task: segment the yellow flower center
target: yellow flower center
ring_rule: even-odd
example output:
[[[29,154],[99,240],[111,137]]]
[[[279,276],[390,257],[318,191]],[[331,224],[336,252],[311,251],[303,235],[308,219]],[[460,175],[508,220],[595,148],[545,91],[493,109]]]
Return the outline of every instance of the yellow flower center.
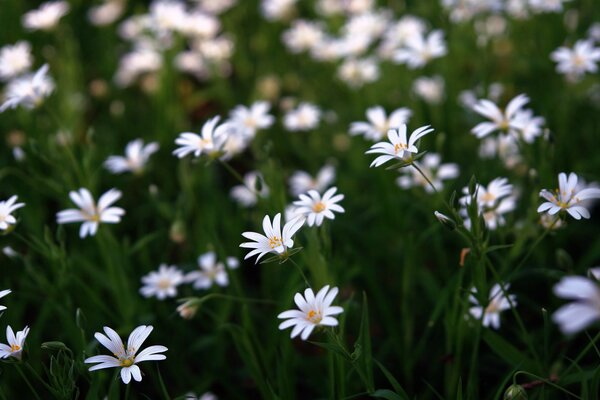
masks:
[[[492,300],[486,308],[485,311],[486,314],[495,313],[497,313],[499,310],[499,305],[497,301],[496,300]]]
[[[321,322],[322,318],[321,314],[319,310],[310,310],[307,314],[307,319],[312,322],[316,324],[317,324]]]
[[[161,289],[165,290],[169,288],[171,285],[171,281],[167,278],[163,278],[158,281],[158,285],[157,286]]]
[[[274,249],[281,246],[282,244],[282,240],[278,236],[274,236],[270,238],[269,239],[269,245],[271,249]]]
[[[483,194],[480,199],[481,201],[488,202],[494,201],[496,198],[496,196],[490,192],[487,192]]]
[[[120,366],[125,367],[129,367],[134,364],[134,362],[133,358],[126,358],[124,359],[120,359],[119,362]]]
[[[398,154],[399,152],[407,149],[407,144],[399,143],[398,143],[394,145],[394,150],[395,154]]]
[[[11,344],[10,348],[11,350],[11,352],[16,352],[21,350],[21,347],[19,345],[15,344]]]
[[[325,210],[326,208],[325,204],[322,202],[320,201],[313,205],[313,210],[315,213],[319,213]]]

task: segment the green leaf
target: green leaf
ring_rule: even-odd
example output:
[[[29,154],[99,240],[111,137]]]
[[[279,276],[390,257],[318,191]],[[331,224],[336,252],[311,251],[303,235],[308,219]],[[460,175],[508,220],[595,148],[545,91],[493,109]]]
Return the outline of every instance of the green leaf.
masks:
[[[357,352],[357,357],[358,367],[362,369],[366,377],[367,390],[370,392],[374,390],[373,367],[372,351],[371,344],[370,329],[368,305],[367,297],[366,293],[363,293],[363,302],[359,336],[355,344],[355,352]]]
[[[529,371],[536,371],[535,364],[532,360],[527,357],[524,351],[518,349],[500,336],[490,330],[485,330],[483,337],[484,340],[496,354],[506,361],[509,365],[513,366],[520,365],[522,369]]]
[[[408,395],[396,379],[387,368],[384,367],[380,362],[375,359],[373,359],[373,360],[380,369],[388,381],[391,385],[395,392],[406,398],[410,397]]]
[[[388,400],[409,400],[409,396],[400,395],[388,389],[378,389],[371,394],[371,397],[378,398],[380,398]]]

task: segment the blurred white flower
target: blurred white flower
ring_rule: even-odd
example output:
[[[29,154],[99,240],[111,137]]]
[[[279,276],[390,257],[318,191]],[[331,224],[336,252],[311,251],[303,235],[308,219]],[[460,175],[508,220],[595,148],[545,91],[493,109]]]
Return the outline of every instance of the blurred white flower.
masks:
[[[11,214],[16,210],[26,205],[23,203],[15,203],[18,197],[14,195],[9,198],[9,199],[4,201],[0,201],[0,230],[3,231],[8,229],[12,225],[16,224],[16,218]]]
[[[539,206],[537,210],[539,213],[546,212],[551,215],[565,211],[574,218],[578,220],[582,218],[589,219],[590,213],[582,202],[591,199],[600,198],[600,189],[595,187],[577,189],[578,178],[575,173],[570,173],[567,179],[566,173],[561,172],[558,177],[559,181],[559,188],[555,189],[554,193],[544,189],[540,191],[540,196],[547,200]]]
[[[252,170],[252,172],[246,173],[244,177],[244,185],[238,185],[232,188],[230,193],[231,197],[244,207],[249,207],[254,206],[257,202],[259,197],[264,198],[268,197],[269,193],[269,189],[260,173]],[[257,190],[257,185],[260,181],[260,190]]]
[[[31,66],[33,61],[31,53],[31,45],[25,41],[20,41],[12,45],[7,45],[0,48],[0,80],[7,81],[16,77],[28,71]]]
[[[214,284],[225,288],[229,283],[228,275],[225,266],[222,262],[217,262],[217,258],[215,252],[208,252],[198,257],[199,270],[193,271],[186,274],[185,281],[192,284],[194,289],[209,289]]]
[[[120,222],[121,218],[125,213],[125,210],[119,207],[109,207],[123,195],[119,190],[111,189],[102,195],[99,199],[98,203],[96,204],[89,190],[85,188],[80,188],[79,191],[71,191],[69,195],[72,201],[76,204],[79,209],[69,209],[61,211],[57,213],[57,223],[62,224],[78,222],[83,222],[80,228],[79,235],[82,239],[89,235],[94,237],[100,223],[107,223],[114,224]]]
[[[175,266],[169,266],[165,264],[160,264],[158,271],[153,271],[141,278],[143,285],[140,289],[140,293],[146,298],[155,297],[159,300],[163,300],[168,297],[175,297],[177,294],[177,287],[184,282],[184,275],[182,271]]]
[[[377,63],[373,58],[359,59],[348,58],[338,67],[338,74],[339,78],[351,87],[356,88],[360,87],[367,83],[371,83],[379,79],[379,67]]]
[[[506,132],[510,132],[519,128],[520,125],[515,124],[515,116],[522,110],[523,106],[529,102],[529,98],[524,94],[520,94],[514,98],[509,102],[505,111],[503,111],[491,101],[486,99],[481,99],[478,103],[473,106],[473,110],[479,114],[491,120],[491,121],[482,122],[475,126],[471,131],[477,138],[482,138],[497,130]]]
[[[295,309],[285,311],[279,314],[277,318],[286,319],[279,326],[280,331],[293,326],[291,333],[291,339],[299,335],[301,339],[306,341],[316,326],[337,326],[338,322],[334,315],[338,315],[344,311],[342,307],[331,305],[338,292],[338,287],[331,288],[327,284],[315,294],[311,288],[307,288],[304,292],[304,296],[298,292],[293,298],[299,310]]]
[[[482,325],[486,327],[490,326],[495,329],[500,329],[500,312],[511,309],[511,308],[516,306],[516,295],[506,295],[510,285],[508,284],[495,284],[490,291],[489,297],[489,301],[485,308],[480,305],[474,294],[478,293],[474,287],[469,299],[475,306],[470,308],[469,312],[475,319],[479,320],[483,317]]]
[[[175,31],[183,27],[187,14],[184,2],[173,0],[153,0],[150,5],[149,9],[149,13],[151,21],[151,27],[158,31]]]
[[[7,341],[8,345],[0,343],[0,359],[5,359],[11,357],[21,360],[22,356],[22,352],[25,344],[25,340],[28,334],[30,329],[26,326],[22,331],[18,331],[15,336],[15,334],[10,326],[7,326],[6,333]]]
[[[143,74],[157,71],[161,68],[163,63],[161,54],[154,48],[143,46],[145,47],[139,47],[124,55],[120,60],[118,68],[114,78],[116,83],[122,87],[130,86],[139,76]]]
[[[66,1],[52,1],[41,4],[39,8],[28,12],[22,16],[22,23],[25,28],[32,31],[37,30],[50,30],[55,27],[61,18],[68,13],[70,7]]]
[[[21,106],[27,109],[32,109],[42,103],[43,99],[51,94],[54,88],[54,83],[51,77],[47,75],[49,67],[46,63],[34,74],[30,74],[13,79],[7,84],[5,95],[5,101],[0,107],[0,113],[10,108],[14,108]]]
[[[344,195],[342,194],[335,195],[337,189],[336,187],[332,187],[325,192],[322,197],[316,190],[310,190],[307,194],[299,194],[300,200],[294,202],[293,204],[297,206],[296,213],[306,216],[308,226],[320,226],[325,218],[332,219],[336,218],[333,212],[344,213],[345,209],[336,203],[344,199]]]
[[[514,116],[512,123],[512,125],[515,129],[517,136],[527,143],[531,143],[539,136],[543,134],[543,126],[546,120],[542,117],[535,117],[532,110],[519,110]]]
[[[516,207],[516,197],[514,191],[513,185],[508,183],[508,178],[496,178],[486,186],[479,184],[476,185],[476,201],[478,210],[483,218],[487,228],[494,231],[499,226],[503,226],[505,223],[504,214],[513,211]],[[471,221],[468,217],[466,208],[471,204],[472,198],[467,187],[463,187],[463,194],[465,195],[458,200],[463,207],[460,212],[465,218],[465,226],[470,229],[471,227]]]
[[[307,102],[303,102],[298,105],[298,107],[287,112],[284,118],[284,125],[287,130],[292,131],[305,131],[313,129],[318,126],[321,116],[321,110],[315,105]]]
[[[293,21],[291,28],[284,32],[282,38],[284,43],[292,53],[298,53],[311,50],[313,47],[323,39],[324,35],[322,26],[318,23],[299,19]]]
[[[232,7],[237,3],[237,0],[193,0],[197,3],[201,10],[210,14],[217,15],[222,13],[226,11]]]
[[[432,77],[421,77],[416,79],[413,83],[413,90],[415,94],[426,102],[430,104],[439,104],[443,100],[444,96],[444,90],[445,84],[444,80],[441,76],[437,75]]]
[[[283,228],[283,233],[281,230],[281,215],[279,212],[274,218],[272,224],[268,214],[263,218],[263,228],[265,235],[250,231],[242,233],[242,236],[253,241],[240,244],[240,247],[253,249],[244,258],[245,260],[257,254],[256,264],[266,253],[272,253],[281,255],[286,253],[287,249],[293,247],[294,242],[292,238],[297,231],[301,228],[305,221],[304,217],[298,217],[286,223]]]
[[[574,334],[586,328],[593,323],[600,319],[600,289],[597,282],[587,278],[578,276],[568,276],[562,278],[554,287],[553,291],[555,295],[561,298],[574,301],[558,309],[552,316],[553,321],[558,324],[562,332],[567,335]]]
[[[442,189],[444,180],[452,179],[458,177],[459,173],[459,168],[457,164],[453,163],[449,163],[441,164],[441,155],[434,153],[427,153],[418,164],[419,168],[427,177],[438,191]],[[429,193],[433,193],[433,188],[415,168],[400,169],[401,176],[396,181],[401,188],[409,188],[419,186]]]
[[[543,12],[553,12],[558,13],[563,11],[563,4],[572,0],[529,0],[529,5],[533,11],[540,13]]]
[[[438,30],[432,32],[426,37],[424,34],[411,36],[406,42],[403,47],[397,50],[393,57],[394,61],[401,64],[405,64],[411,69],[421,68],[433,59],[441,57],[447,54],[447,50],[442,31]]]
[[[516,136],[502,135],[497,136],[489,136],[484,138],[481,142],[479,150],[479,156],[483,158],[491,158],[498,157],[504,164],[507,168],[511,169],[517,166],[522,160]]]
[[[120,375],[123,383],[127,384],[131,381],[131,377],[139,383],[142,379],[141,371],[137,364],[141,362],[148,361],[164,360],[166,357],[163,353],[168,350],[165,346],[155,345],[146,348],[136,355],[138,351],[153,329],[152,326],[141,325],[134,329],[129,336],[126,348],[119,335],[112,329],[106,326],[103,328],[105,333],[96,332],[94,336],[98,341],[111,352],[114,356],[99,355],[90,357],[84,360],[85,363],[97,363],[88,369],[91,371],[108,368],[121,368]]]
[[[150,156],[158,150],[159,146],[157,142],[152,142],[145,145],[142,139],[137,139],[128,143],[125,150],[125,157],[121,156],[110,156],[104,163],[105,168],[114,174],[120,174],[126,172],[131,172],[137,174],[141,173]]]
[[[384,31],[382,40],[377,53],[384,59],[392,59],[396,51],[404,45],[415,36],[424,36],[426,29],[426,23],[421,19],[411,15],[405,15],[398,21],[388,26],[388,28]]]
[[[582,78],[585,73],[594,73],[598,71],[597,63],[600,61],[600,48],[594,47],[594,43],[590,40],[578,40],[572,49],[567,47],[560,47],[550,54],[551,59],[557,63],[556,71],[566,75],[573,80],[578,80]]]
[[[332,184],[335,179],[335,168],[331,165],[326,165],[320,169],[315,178],[314,179],[311,175],[304,171],[295,171],[289,179],[290,191],[293,196],[297,196],[310,190],[315,190],[320,193]]]
[[[12,292],[11,291],[10,289],[9,289],[4,290],[0,291],[0,298],[4,297]],[[3,311],[7,309],[7,307],[2,305],[0,305],[0,311]]]
[[[282,21],[291,16],[293,12],[295,7],[294,7],[298,0],[261,0],[261,13],[267,20],[272,21]]]
[[[402,160],[411,153],[416,154],[418,150],[415,144],[420,138],[435,130],[428,125],[421,127],[412,132],[407,142],[407,126],[403,123],[398,129],[389,129],[387,135],[390,142],[379,142],[373,145],[365,154],[383,154],[377,157],[370,165],[372,167],[377,167],[393,159]]]
[[[204,123],[201,132],[201,136],[195,133],[187,132],[181,133],[174,143],[181,146],[172,152],[180,159],[192,153],[195,157],[200,157],[203,153],[211,156],[220,152],[227,138],[226,132],[229,127],[225,124],[217,126],[220,119],[218,115]]]
[[[96,6],[91,7],[88,11],[88,18],[90,22],[94,25],[99,26],[103,26],[111,24],[121,17],[124,11],[125,7],[124,8],[125,2],[121,0],[105,0],[103,3]]]
[[[221,24],[218,18],[213,15],[197,10],[187,13],[184,17],[184,19],[178,28],[184,35],[199,39],[211,39],[216,36],[221,28]]]
[[[230,121],[234,122],[242,127],[241,133],[246,136],[251,138],[255,136],[257,130],[270,128],[275,120],[273,116],[269,114],[270,104],[265,101],[259,101],[252,104],[249,108],[242,105],[236,106],[230,113]]]
[[[362,134],[366,140],[380,141],[387,133],[391,129],[397,129],[402,125],[407,123],[412,114],[411,110],[403,107],[395,110],[387,117],[384,108],[380,106],[375,106],[367,109],[366,114],[368,122],[355,122],[351,123],[349,131],[351,135],[357,135]]]

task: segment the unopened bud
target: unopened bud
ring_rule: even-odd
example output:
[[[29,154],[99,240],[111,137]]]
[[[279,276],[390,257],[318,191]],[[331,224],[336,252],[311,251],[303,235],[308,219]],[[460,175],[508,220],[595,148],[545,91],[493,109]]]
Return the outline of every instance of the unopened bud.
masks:
[[[527,400],[528,398],[527,394],[525,390],[521,385],[513,384],[508,388],[504,394],[504,400]]]
[[[451,231],[455,230],[456,228],[456,222],[452,219],[444,214],[441,213],[437,211],[434,211],[434,214],[438,221],[447,228]]]
[[[188,300],[182,304],[177,307],[177,311],[182,318],[187,319],[192,319],[195,315],[198,309],[198,305],[196,301],[192,300]]]

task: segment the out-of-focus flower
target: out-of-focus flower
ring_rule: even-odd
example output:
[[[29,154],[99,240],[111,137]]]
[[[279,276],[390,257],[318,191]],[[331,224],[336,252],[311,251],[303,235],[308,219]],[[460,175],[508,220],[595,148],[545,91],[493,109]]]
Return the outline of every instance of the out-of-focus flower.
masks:
[[[217,262],[217,258],[215,252],[208,252],[198,257],[199,270],[193,271],[186,274],[185,279],[186,282],[192,283],[195,289],[209,289],[214,284],[225,288],[229,283],[228,275],[225,266],[222,262]]]
[[[456,178],[459,174],[459,168],[457,164],[451,163],[441,164],[441,155],[434,153],[429,153],[424,156],[419,164],[419,168],[427,177],[438,191],[442,189],[444,180]],[[410,188],[416,186],[420,186],[429,193],[433,193],[433,189],[420,172],[413,168],[399,170],[402,175],[397,180],[397,184],[403,188]]]
[[[498,226],[503,226],[505,223],[504,214],[513,211],[516,206],[516,199],[513,188],[513,185],[509,184],[507,178],[496,178],[489,183],[487,187],[480,184],[475,186],[477,208],[483,218],[487,228],[494,231]],[[472,198],[469,192],[469,187],[463,188],[464,196],[459,199],[460,204],[464,207],[460,211],[466,219],[464,222],[466,227],[471,228],[471,223],[466,208],[471,204]]]
[[[563,11],[563,3],[569,2],[571,0],[529,0],[529,5],[534,12],[542,13],[543,12],[553,12],[558,13]]]
[[[590,214],[586,207],[582,205],[582,201],[591,199],[600,198],[600,188],[590,187],[577,190],[578,176],[574,173],[570,173],[567,180],[567,174],[561,172],[558,177],[559,181],[559,188],[555,189],[554,193],[544,189],[540,192],[540,196],[547,200],[539,206],[537,210],[539,213],[546,212],[551,215],[565,211],[574,218],[578,220],[582,218],[590,219]]]
[[[377,62],[372,58],[367,58],[365,59],[347,59],[339,66],[338,73],[339,78],[351,87],[356,88],[360,87],[367,83],[371,83],[375,81],[379,78],[379,68]]]
[[[315,178],[314,179],[311,175],[304,171],[296,171],[289,179],[290,191],[293,196],[297,196],[310,190],[315,190],[321,193],[334,182],[335,178],[335,168],[331,165],[326,165],[320,169]]]
[[[0,298],[4,297],[12,292],[11,291],[10,289],[9,289],[4,290],[0,291]],[[0,305],[0,311],[3,311],[7,309],[7,307],[2,305]]]
[[[0,201],[0,230],[3,231],[7,230],[10,226],[16,224],[16,218],[11,214],[16,210],[26,205],[23,203],[15,203],[18,197],[14,195],[9,198],[9,199],[4,201]]]
[[[416,154],[418,150],[415,144],[420,138],[435,130],[428,125],[421,127],[412,132],[407,142],[407,126],[403,124],[397,129],[392,129],[388,130],[388,136],[389,142],[380,142],[373,145],[365,154],[383,154],[377,157],[370,165],[372,167],[377,167],[393,159],[402,160],[411,153]]]
[[[22,23],[25,28],[32,31],[37,30],[50,30],[54,28],[62,17],[68,13],[70,7],[66,1],[52,1],[41,4],[39,8],[28,12],[22,16]]]
[[[471,131],[477,138],[482,138],[497,130],[505,132],[509,132],[515,129],[519,129],[519,126],[515,124],[515,118],[518,112],[522,111],[523,106],[529,102],[529,98],[524,94],[520,94],[509,102],[505,111],[503,111],[491,101],[486,99],[481,99],[478,103],[473,106],[473,110],[479,114],[491,120],[491,121],[482,122],[475,126]]]
[[[91,7],[88,12],[88,18],[93,25],[99,26],[103,26],[111,24],[121,17],[124,11],[124,1],[120,0],[106,0],[105,2],[99,5]]]
[[[7,344],[0,344],[0,359],[5,359],[11,357],[21,360],[22,356],[23,349],[25,344],[25,340],[28,334],[30,329],[26,326],[22,331],[18,331],[15,336],[13,329],[8,325],[6,330]]]
[[[270,128],[274,122],[274,117],[269,114],[270,104],[265,101],[259,101],[252,104],[249,108],[242,105],[235,107],[230,114],[230,121],[237,124],[242,128],[241,131],[243,135],[251,138],[255,136],[257,130]]]
[[[344,213],[345,209],[336,203],[344,199],[344,195],[342,194],[335,195],[337,189],[336,187],[332,187],[321,196],[320,193],[315,190],[310,190],[307,194],[299,194],[300,200],[294,202],[294,204],[297,208],[296,212],[306,217],[308,226],[320,226],[325,218],[332,219],[336,218],[333,212]]]
[[[264,198],[268,197],[269,193],[269,189],[260,173],[255,171],[247,173],[244,177],[244,185],[238,185],[232,188],[230,193],[231,197],[244,207],[249,207],[254,206],[257,202],[259,197]],[[258,184],[260,181],[260,189],[258,189]]]
[[[12,45],[7,45],[0,48],[0,80],[7,81],[16,77],[28,71],[32,64],[31,45],[25,41],[20,41]]]
[[[516,136],[501,135],[499,136],[488,136],[481,141],[479,152],[480,157],[485,158],[491,158],[498,157],[504,164],[507,168],[511,169],[517,166],[522,160]]]
[[[286,113],[284,117],[284,127],[290,131],[305,131],[313,129],[318,126],[321,116],[321,110],[316,105],[305,102],[301,102],[296,109],[293,109]]]
[[[192,153],[196,157],[200,157],[203,153],[211,156],[219,153],[227,138],[226,130],[230,128],[227,124],[217,125],[221,117],[216,116],[206,122],[203,126],[201,132],[201,136],[195,133],[187,132],[181,133],[174,143],[181,146],[172,152],[180,159]]]
[[[136,355],[138,351],[153,329],[152,326],[141,325],[134,329],[129,336],[126,348],[117,333],[112,329],[105,326],[104,329],[105,334],[98,332],[95,333],[95,338],[115,356],[111,356],[99,355],[90,357],[84,360],[85,363],[97,363],[88,369],[91,371],[108,368],[121,368],[120,375],[123,383],[127,384],[131,381],[131,377],[139,383],[142,379],[141,371],[137,364],[141,362],[148,361],[164,360],[166,357],[163,353],[168,350],[165,346],[159,345],[154,345],[146,348]]]
[[[125,213],[125,210],[119,207],[111,207],[111,205],[121,197],[122,193],[118,190],[112,189],[103,194],[99,199],[97,205],[88,189],[80,188],[79,191],[71,191],[69,195],[71,199],[80,209],[69,209],[61,211],[57,213],[57,223],[62,224],[78,222],[83,222],[80,228],[79,235],[82,239],[88,235],[94,236],[100,223],[109,223],[114,224],[120,222],[121,218]]]
[[[424,35],[426,30],[426,23],[421,19],[411,15],[405,15],[398,21],[388,26],[388,28],[384,31],[382,40],[377,53],[384,59],[392,59],[397,50],[404,46],[409,41],[414,37]]]
[[[516,133],[519,138],[528,143],[532,143],[535,139],[535,138],[543,134],[543,126],[546,120],[542,117],[535,117],[532,110],[521,110],[516,113],[512,122]]]
[[[490,326],[495,329],[500,329],[500,313],[511,308],[516,306],[516,295],[507,295],[506,291],[509,289],[510,284],[495,284],[490,291],[489,297],[489,301],[486,307],[481,306],[474,294],[470,295],[469,299],[475,306],[470,308],[469,312],[475,319],[479,320],[483,317],[482,325],[486,327]],[[471,291],[476,294],[477,293],[475,287]]]
[[[43,99],[51,94],[54,88],[54,83],[51,77],[47,75],[49,67],[46,63],[35,73],[16,78],[9,82],[6,88],[4,104],[0,105],[0,114],[7,109],[22,106],[28,109],[32,109],[42,103]]]
[[[177,294],[177,287],[184,282],[184,275],[182,271],[175,266],[169,266],[165,264],[160,264],[158,271],[153,271],[141,278],[143,285],[140,289],[140,293],[145,297],[155,297],[159,300],[162,300],[168,297],[175,297]]]
[[[580,40],[575,43],[574,48],[560,47],[550,54],[551,59],[557,63],[556,70],[560,73],[567,75],[571,80],[578,80],[582,78],[585,73],[594,73],[598,71],[597,63],[600,61],[600,48],[594,47],[594,43],[590,40]]]
[[[584,329],[596,321],[600,319],[600,289],[597,282],[587,278],[578,276],[568,276],[562,278],[554,287],[554,294],[561,298],[574,301],[558,309],[552,316],[553,321],[558,324],[562,332],[567,335],[574,334]]]
[[[281,214],[279,213],[274,217],[272,225],[268,214],[263,218],[263,228],[265,235],[250,231],[242,233],[242,236],[253,241],[240,244],[240,247],[253,249],[243,258],[246,259],[258,254],[256,261],[257,263],[266,253],[272,253],[280,255],[285,254],[288,248],[292,248],[294,243],[292,238],[297,231],[301,228],[305,221],[304,217],[298,217],[290,221],[285,224],[282,232],[280,227],[281,219]]]
[[[324,35],[323,29],[320,24],[314,22],[303,20],[294,20],[290,29],[284,32],[283,37],[283,41],[290,51],[294,53],[298,53],[311,50],[315,46],[323,39]]]
[[[294,300],[299,310],[294,309],[282,312],[277,317],[281,319],[285,319],[279,326],[280,331],[293,326],[290,337],[293,338],[300,335],[301,339],[306,341],[316,326],[337,326],[338,322],[334,315],[338,315],[344,311],[342,307],[331,305],[338,292],[338,287],[331,288],[327,284],[315,295],[311,287],[305,290],[304,295],[296,293]]]
[[[116,83],[122,87],[126,87],[132,84],[137,78],[143,74],[157,71],[161,68],[163,63],[161,54],[155,49],[151,47],[143,46],[137,48],[123,56],[120,61],[117,71],[114,78]]]
[[[404,124],[406,124],[412,114],[411,110],[403,107],[395,110],[387,117],[384,108],[380,106],[368,108],[366,114],[368,122],[353,122],[350,126],[350,130],[349,131],[351,135],[357,135],[362,134],[366,139],[376,141],[381,140],[387,133],[391,129],[397,129]]]
[[[282,21],[290,17],[294,11],[294,7],[298,0],[261,0],[261,13],[267,20],[272,21]]]
[[[408,39],[403,47],[396,51],[393,57],[394,61],[401,64],[405,64],[411,69],[421,68],[433,59],[441,57],[447,54],[447,50],[442,31],[437,30],[432,32],[427,36],[423,35],[416,35],[412,36]]]
[[[150,156],[158,150],[159,146],[157,142],[152,142],[145,145],[142,139],[137,139],[128,143],[125,150],[125,157],[119,156],[111,156],[105,161],[104,166],[110,171],[115,174],[120,174],[126,172],[132,172],[139,175],[143,170]]]
[[[444,79],[440,76],[434,76],[432,77],[421,77],[416,79],[413,84],[413,90],[415,94],[426,102],[430,104],[439,104],[443,100],[444,96],[444,88],[445,84]]]

